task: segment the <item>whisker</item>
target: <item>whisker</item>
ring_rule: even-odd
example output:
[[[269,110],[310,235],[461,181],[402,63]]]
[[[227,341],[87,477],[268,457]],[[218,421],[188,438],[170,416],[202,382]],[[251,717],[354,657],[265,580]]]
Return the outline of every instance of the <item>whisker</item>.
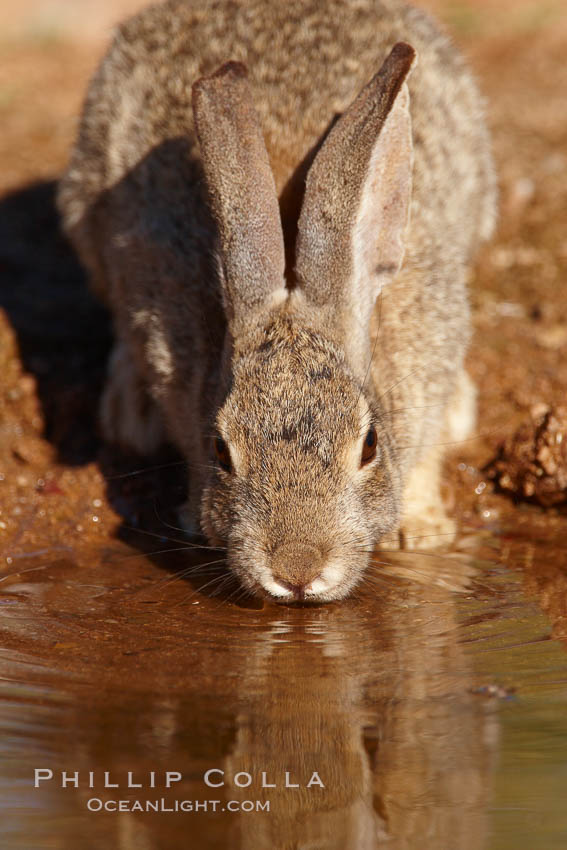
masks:
[[[378,584],[382,586],[391,586],[391,580],[395,576],[378,575],[374,575],[370,573],[364,574],[361,578],[361,583],[374,584]]]
[[[454,537],[454,532],[440,532],[438,533],[426,534],[420,535],[404,536],[404,539],[410,540],[425,539],[425,538],[440,537],[444,536],[449,537]]]
[[[186,533],[184,528],[175,526],[163,520],[158,511],[157,506],[157,498],[154,498],[154,512],[157,519],[166,527],[172,530],[181,532],[182,533]]]
[[[177,543],[188,546],[186,548],[216,551],[226,551],[225,547],[216,547],[204,544],[199,544],[181,540],[177,538],[173,538],[166,535],[153,532],[126,525],[121,526],[127,530],[137,533],[158,538],[159,540]]]
[[[441,561],[448,561],[453,564],[460,563],[463,559],[463,553],[457,552],[452,553],[430,552],[416,550],[392,549],[383,549],[381,548],[377,551],[382,552],[387,554],[406,557],[423,558],[432,558]],[[391,566],[395,567],[395,564],[388,564]],[[415,538],[407,538],[411,539]]]
[[[149,558],[153,556],[171,553],[175,553],[188,550],[193,551],[191,546],[182,546],[178,547],[172,547],[164,549],[154,550],[143,552],[134,553],[120,557],[116,562],[138,558]]]
[[[357,400],[357,406],[366,385],[378,343],[382,316],[382,305],[383,301],[382,297],[382,293],[379,294],[379,306],[378,327],[376,332],[376,336],[363,382]]]
[[[238,583],[236,587],[226,598],[220,600],[213,610],[217,610],[224,605],[232,601],[236,601],[246,595],[246,591]],[[231,574],[226,577],[225,581],[216,588],[211,595],[214,596],[220,596],[223,591],[227,586],[230,587],[231,583],[237,579]]]
[[[397,447],[400,449],[410,449],[436,447],[459,445],[474,441],[482,438],[487,437],[502,431],[507,428],[511,419],[507,421],[507,422],[488,431],[480,432],[473,436],[462,440],[454,441],[439,442],[430,444],[422,444],[424,443]]]
[[[401,378],[396,382],[387,390],[380,394],[380,400],[382,400],[385,396],[389,395],[392,391],[411,376],[419,371],[425,367],[423,366],[417,366],[408,373]]]
[[[146,467],[125,473],[108,476],[105,476],[105,480],[110,481],[123,479],[150,472],[181,465],[188,465],[184,459],[177,461]]]
[[[224,563],[224,559],[219,559],[203,565],[193,565],[175,573],[175,574],[164,579],[158,581],[152,589],[155,590],[162,590],[178,581],[182,580],[193,574],[198,574],[209,572],[216,572],[220,574],[220,571],[218,567],[219,564]],[[223,571],[222,575],[226,574]]]
[[[404,408],[400,408],[384,412],[381,416],[381,418],[395,414],[403,412],[407,412],[415,410],[419,410],[430,409],[436,408],[444,406],[444,402],[440,402],[438,403],[425,405],[413,406]]]
[[[187,603],[198,594],[202,593],[206,588],[211,586],[218,582],[227,580],[227,574],[224,572],[216,576],[215,576],[204,584],[195,589],[194,592],[185,597],[176,604],[171,607],[173,608],[178,607]]]

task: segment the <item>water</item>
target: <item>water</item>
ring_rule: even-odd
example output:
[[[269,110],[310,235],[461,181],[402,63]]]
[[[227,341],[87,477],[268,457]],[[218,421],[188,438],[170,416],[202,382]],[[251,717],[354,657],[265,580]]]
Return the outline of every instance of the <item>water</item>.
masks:
[[[176,576],[183,554],[146,558],[121,545],[75,558],[71,552],[40,552],[6,567],[0,586],[0,792],[3,803],[0,844],[6,850],[224,848],[259,848],[431,850],[550,850],[567,847],[567,659],[561,641],[565,600],[560,535],[541,535],[534,545],[529,527],[508,535],[467,537],[450,557],[413,554],[383,556],[390,566],[375,569],[357,596],[345,602],[313,608],[289,608],[243,599],[229,588],[220,598],[208,593],[217,586],[207,568],[189,580]],[[78,781],[63,788],[62,770]],[[104,811],[121,800],[126,811]],[[34,787],[34,770],[48,776]],[[203,778],[210,769],[210,782],[226,784],[209,788]],[[187,800],[193,811],[174,811]],[[143,811],[148,803],[164,811]]]

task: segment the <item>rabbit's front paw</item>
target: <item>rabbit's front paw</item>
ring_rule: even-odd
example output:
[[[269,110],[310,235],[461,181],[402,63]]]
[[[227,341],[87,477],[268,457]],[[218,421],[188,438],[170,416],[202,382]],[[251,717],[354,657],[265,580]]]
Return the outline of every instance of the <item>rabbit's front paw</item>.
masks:
[[[457,527],[455,521],[447,516],[441,495],[441,468],[442,446],[432,446],[409,476],[404,495],[404,507],[399,529],[397,533],[397,546],[402,549],[428,549],[448,545],[454,540]]]
[[[140,454],[149,454],[156,450],[165,439],[164,428],[160,412],[155,402],[150,396],[125,344],[119,341],[114,348],[110,359],[108,377],[101,403],[100,418],[103,435],[108,442],[115,443],[133,450]]]
[[[442,505],[432,507],[419,516],[407,517],[402,524],[398,532],[399,548],[406,550],[419,550],[435,548],[450,544],[456,535],[457,525],[453,519],[447,516]]]

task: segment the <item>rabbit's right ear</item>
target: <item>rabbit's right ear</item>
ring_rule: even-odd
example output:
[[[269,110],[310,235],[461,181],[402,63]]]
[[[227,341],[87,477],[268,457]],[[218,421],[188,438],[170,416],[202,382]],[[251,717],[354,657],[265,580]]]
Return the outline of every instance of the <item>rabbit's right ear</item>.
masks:
[[[229,61],[211,76],[202,78],[193,85],[193,110],[197,135],[200,143],[204,173],[220,240],[224,294],[228,320],[231,325],[249,322],[251,311],[270,302],[270,296],[286,296],[284,274],[285,259],[282,227],[274,180],[248,81],[245,65]]]
[[[367,368],[369,325],[375,302],[383,287],[400,269],[404,254],[412,185],[413,153],[408,89],[405,81],[415,58],[415,52],[410,45],[400,42],[394,46],[379,71],[332,127],[309,169],[298,227],[296,247],[296,274],[298,285],[310,303],[318,308],[341,336],[352,366],[364,372]]]

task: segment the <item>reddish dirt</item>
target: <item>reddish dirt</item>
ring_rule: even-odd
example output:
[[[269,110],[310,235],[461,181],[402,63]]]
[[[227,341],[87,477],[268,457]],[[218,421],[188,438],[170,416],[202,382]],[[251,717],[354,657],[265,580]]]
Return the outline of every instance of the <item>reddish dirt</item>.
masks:
[[[565,502],[567,496],[567,410],[563,408],[550,408],[542,404],[533,406],[531,413],[531,422],[524,422],[513,435],[504,441],[497,456],[485,469],[489,479],[494,481],[499,489],[515,497],[548,507]]]
[[[88,3],[83,17],[77,15],[70,0],[58,4],[58,18],[45,25],[45,3],[27,1],[11,19],[0,44],[0,106],[1,134],[0,221],[0,549],[8,560],[31,550],[64,543],[78,553],[94,544],[106,544],[126,525],[158,530],[182,484],[178,466],[118,479],[125,472],[173,462],[169,453],[156,459],[124,458],[102,446],[96,432],[96,412],[110,336],[106,317],[89,296],[73,254],[59,234],[54,205],[54,182],[65,164],[86,82],[105,46],[110,23],[141,4],[134,1]],[[474,0],[458,5],[444,0],[424,4],[439,14],[472,61],[485,94],[501,185],[501,220],[497,237],[482,253],[471,286],[476,331],[468,366],[479,388],[479,437],[455,447],[447,463],[447,490],[463,524],[478,527],[518,513],[511,500],[495,493],[481,470],[497,453],[499,444],[527,419],[534,404],[560,405],[567,385],[567,303],[562,290],[567,273],[567,62],[567,19],[562,0],[539,3],[528,0]],[[532,508],[534,524],[563,522],[559,515]]]

